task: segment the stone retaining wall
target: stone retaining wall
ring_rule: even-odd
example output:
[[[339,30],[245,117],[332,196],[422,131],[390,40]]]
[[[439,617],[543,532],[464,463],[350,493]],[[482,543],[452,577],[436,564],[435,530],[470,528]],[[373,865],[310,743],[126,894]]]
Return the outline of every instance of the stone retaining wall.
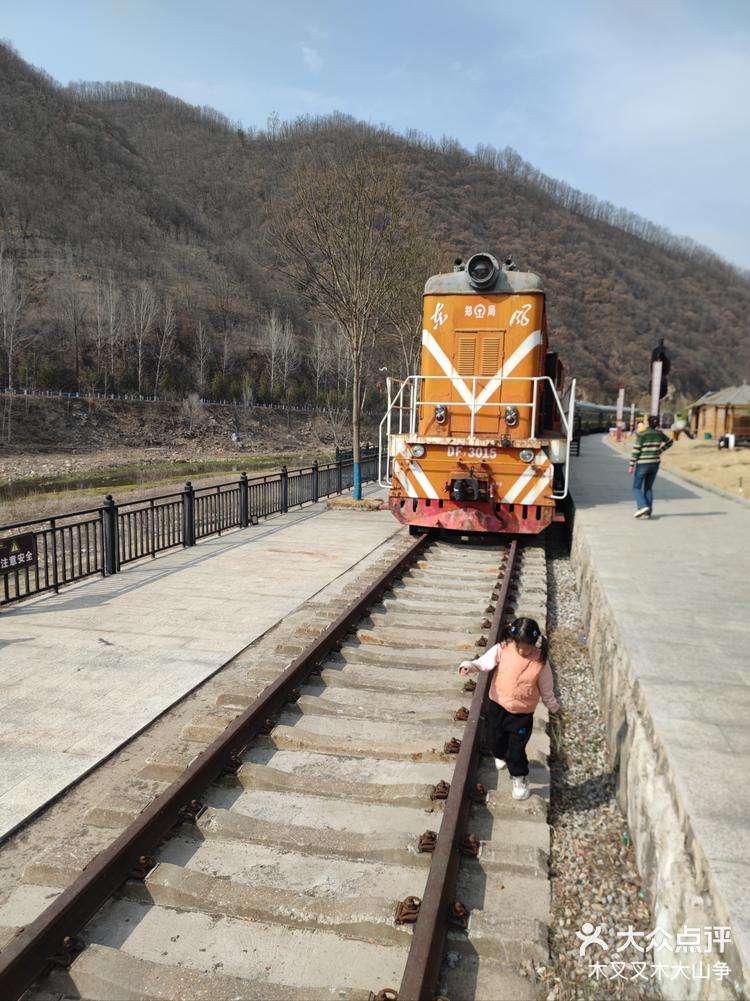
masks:
[[[618,801],[630,827],[637,860],[653,916],[653,925],[675,935],[685,927],[731,926],[731,918],[719,894],[700,844],[696,841],[669,763],[655,729],[628,647],[596,571],[580,516],[573,529],[571,560],[575,571],[588,639],[588,644],[600,691],[600,701],[607,728],[610,757],[616,772]],[[725,953],[697,956],[662,953],[665,963],[706,961],[724,961],[733,973],[725,980],[676,979],[662,981],[662,995],[672,1001],[700,1001],[748,998],[750,981],[748,965],[736,947],[734,940]]]

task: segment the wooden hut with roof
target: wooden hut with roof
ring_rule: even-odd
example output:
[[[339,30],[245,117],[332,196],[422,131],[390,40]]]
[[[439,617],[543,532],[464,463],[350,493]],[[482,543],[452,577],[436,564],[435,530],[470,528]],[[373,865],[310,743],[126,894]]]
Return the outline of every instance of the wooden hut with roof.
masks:
[[[716,392],[708,393],[695,402],[690,409],[690,427],[701,437],[708,433],[714,438],[719,438],[724,435],[733,434],[738,438],[750,438],[750,385],[744,383],[740,386],[726,388]]]

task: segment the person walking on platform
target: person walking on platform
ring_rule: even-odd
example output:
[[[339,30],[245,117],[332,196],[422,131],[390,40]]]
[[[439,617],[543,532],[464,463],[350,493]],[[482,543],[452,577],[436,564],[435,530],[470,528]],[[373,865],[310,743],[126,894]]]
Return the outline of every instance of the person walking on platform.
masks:
[[[561,708],[554,695],[552,671],[547,661],[548,643],[535,620],[528,618],[518,618],[503,629],[499,643],[493,646],[477,659],[464,661],[459,666],[459,674],[464,676],[470,673],[496,671],[490,688],[487,719],[490,742],[497,770],[507,768],[512,780],[512,797],[518,801],[529,797],[528,779],[529,765],[525,749],[533,729],[533,715],[540,698],[551,712],[560,713]]]
[[[653,485],[659,469],[661,454],[673,444],[672,440],[658,428],[658,416],[649,416],[647,429],[637,434],[628,470],[630,474],[634,474],[633,489],[637,509],[634,517],[641,519],[651,517],[653,502]]]

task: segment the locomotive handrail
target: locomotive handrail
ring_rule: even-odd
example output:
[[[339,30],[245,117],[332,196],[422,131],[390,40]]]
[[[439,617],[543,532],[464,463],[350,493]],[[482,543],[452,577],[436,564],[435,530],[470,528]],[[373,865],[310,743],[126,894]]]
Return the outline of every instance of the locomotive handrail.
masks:
[[[553,489],[552,498],[556,500],[560,500],[564,499],[568,496],[569,480],[570,454],[571,444],[573,433],[575,405],[575,396],[576,380],[572,379],[568,390],[569,394],[568,415],[567,421],[565,420],[561,410],[561,415],[565,424],[566,436],[566,455],[564,467],[565,472],[564,477],[564,485],[562,493],[556,493]]]
[[[570,451],[575,403],[575,380],[571,381],[568,390],[570,401],[567,411],[551,376],[507,376],[498,379],[495,375],[462,375],[463,384],[468,390],[468,382],[472,383],[470,400],[419,400],[419,390],[421,383],[431,380],[449,382],[455,385],[454,377],[446,375],[412,375],[403,380],[387,379],[388,407],[379,427],[378,450],[378,481],[380,486],[389,487],[391,478],[394,453],[392,443],[395,437],[392,426],[392,411],[398,411],[398,436],[417,434],[420,407],[446,406],[459,413],[468,411],[471,417],[469,436],[474,438],[476,414],[483,408],[498,409],[509,406],[531,409],[531,435],[536,438],[536,427],[538,392],[538,383],[548,382],[558,412],[566,443],[564,467],[564,487],[562,492],[552,492],[552,498],[556,500],[564,499],[568,493]],[[477,383],[481,382],[483,388],[496,380],[498,393],[505,382],[523,382],[532,384],[532,398],[530,402],[518,401],[482,400],[477,394]],[[409,412],[408,429],[404,429],[404,412]],[[383,448],[383,433],[385,429],[387,442],[385,452]],[[405,403],[404,396],[409,388],[409,402]]]

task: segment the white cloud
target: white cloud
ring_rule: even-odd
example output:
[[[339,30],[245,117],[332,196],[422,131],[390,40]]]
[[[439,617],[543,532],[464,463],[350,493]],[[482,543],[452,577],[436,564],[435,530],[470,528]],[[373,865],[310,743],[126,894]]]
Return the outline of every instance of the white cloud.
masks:
[[[303,60],[305,64],[312,72],[316,72],[321,67],[323,60],[318,50],[302,44],[301,48]]]

